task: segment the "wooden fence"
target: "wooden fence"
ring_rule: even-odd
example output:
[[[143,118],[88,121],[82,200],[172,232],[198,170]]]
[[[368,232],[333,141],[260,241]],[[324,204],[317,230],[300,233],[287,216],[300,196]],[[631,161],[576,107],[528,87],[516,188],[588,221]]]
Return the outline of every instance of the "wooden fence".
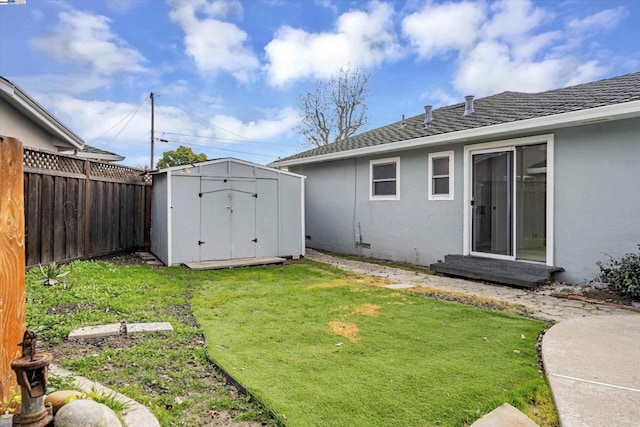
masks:
[[[53,262],[66,262],[76,259],[91,258],[150,246],[151,196],[151,177],[142,170],[106,163],[79,159],[75,157],[24,148],[24,169],[26,252],[26,267]]]

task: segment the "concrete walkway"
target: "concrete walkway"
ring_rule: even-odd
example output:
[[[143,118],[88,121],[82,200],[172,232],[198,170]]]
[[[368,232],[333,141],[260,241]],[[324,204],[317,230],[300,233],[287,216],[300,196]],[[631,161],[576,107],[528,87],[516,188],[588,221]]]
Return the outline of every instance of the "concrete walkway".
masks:
[[[584,302],[553,297],[551,293],[558,289],[551,287],[536,291],[511,288],[466,280],[419,273],[331,256],[307,248],[306,258],[358,273],[371,275],[386,279],[398,285],[397,289],[421,286],[447,291],[480,296],[525,306],[538,318],[558,322],[545,333],[542,345],[543,360],[558,412],[562,427],[640,426],[640,366],[636,349],[640,341],[640,315],[625,310]]]
[[[637,350],[640,339],[640,315],[632,314],[617,316],[592,316],[567,320],[552,327],[543,338],[542,352],[545,369],[551,386],[561,422],[563,427],[608,426],[624,427],[640,426],[640,367]]]
[[[578,301],[552,297],[551,294],[559,289],[551,287],[535,291],[524,289],[520,289],[449,277],[432,275],[395,268],[364,262],[348,260],[340,257],[336,257],[307,248],[305,258],[324,263],[343,269],[386,279],[394,283],[415,286],[421,286],[446,291],[460,292],[469,295],[476,295],[525,306],[538,318],[543,320],[560,321],[573,318],[593,315],[614,314],[630,314],[626,310]]]

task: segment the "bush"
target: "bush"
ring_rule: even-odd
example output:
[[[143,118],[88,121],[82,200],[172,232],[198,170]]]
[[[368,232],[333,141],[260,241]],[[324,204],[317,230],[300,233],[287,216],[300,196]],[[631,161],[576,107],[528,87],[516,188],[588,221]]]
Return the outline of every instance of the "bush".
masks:
[[[611,256],[607,265],[597,262],[600,269],[599,280],[608,284],[609,287],[622,294],[630,297],[634,299],[640,299],[640,254],[628,253],[617,260]],[[640,245],[637,246],[640,250]]]

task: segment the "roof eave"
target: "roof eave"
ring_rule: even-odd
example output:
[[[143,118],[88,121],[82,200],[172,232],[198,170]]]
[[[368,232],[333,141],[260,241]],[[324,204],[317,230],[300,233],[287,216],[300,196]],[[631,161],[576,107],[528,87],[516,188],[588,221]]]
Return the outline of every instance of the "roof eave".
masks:
[[[440,145],[465,142],[470,142],[491,137],[501,137],[516,133],[544,131],[555,128],[560,128],[635,117],[640,117],[640,100],[624,103],[570,112],[470,129],[466,130],[424,137],[367,147],[302,158],[272,162],[270,166],[277,168],[302,165],[391,152],[417,148],[433,145]]]
[[[72,148],[82,149],[84,146],[84,141],[49,113],[39,104],[17,86],[8,80],[0,78],[0,91],[7,95],[6,99],[10,99],[15,107],[28,114],[30,118],[46,129],[61,140],[67,142]]]

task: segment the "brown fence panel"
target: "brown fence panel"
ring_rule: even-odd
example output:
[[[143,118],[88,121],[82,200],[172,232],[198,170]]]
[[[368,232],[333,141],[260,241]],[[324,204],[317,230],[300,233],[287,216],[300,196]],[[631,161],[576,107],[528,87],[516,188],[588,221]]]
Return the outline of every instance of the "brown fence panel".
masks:
[[[144,171],[112,164],[84,160],[73,157],[31,149],[24,149],[25,216],[26,228],[26,266],[33,266],[53,261],[66,262],[76,259],[90,258],[150,246],[151,179]]]

